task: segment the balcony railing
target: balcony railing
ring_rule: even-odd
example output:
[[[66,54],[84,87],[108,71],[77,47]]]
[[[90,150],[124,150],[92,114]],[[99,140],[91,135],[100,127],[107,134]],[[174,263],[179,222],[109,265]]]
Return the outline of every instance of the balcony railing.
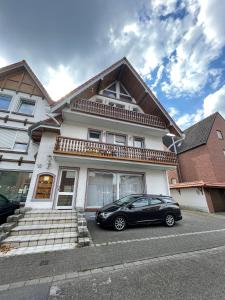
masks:
[[[127,146],[123,146],[90,141],[72,138],[60,136],[58,136],[56,140],[55,148],[53,153],[60,154],[71,155],[92,157],[101,158],[120,160],[149,163],[169,165],[177,165],[177,159],[175,154],[171,152],[161,151],[142,148],[131,147]]]
[[[93,102],[89,100],[77,99],[72,105],[71,109],[73,110],[87,113],[101,116],[120,120],[128,122],[140,124],[148,126],[160,128],[165,129],[166,127],[165,123],[161,121],[159,117],[142,113],[132,111],[121,108],[113,107],[103,104],[95,102]]]

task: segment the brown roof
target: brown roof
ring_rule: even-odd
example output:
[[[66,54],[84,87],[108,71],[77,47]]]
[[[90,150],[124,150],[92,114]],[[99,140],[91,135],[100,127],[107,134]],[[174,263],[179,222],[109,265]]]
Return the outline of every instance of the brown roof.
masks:
[[[185,182],[181,183],[173,184],[170,185],[170,189],[176,189],[189,188],[196,187],[213,188],[220,188],[225,189],[225,182],[213,182],[215,183],[200,181],[196,181],[192,182]]]
[[[54,103],[52,99],[50,97],[46,90],[42,84],[34,73],[25,60],[23,60],[16,63],[0,68],[0,75],[2,75],[10,72],[17,69],[25,68],[26,70],[34,81],[35,83],[38,87],[42,93],[44,97],[45,97],[49,104],[53,104]]]

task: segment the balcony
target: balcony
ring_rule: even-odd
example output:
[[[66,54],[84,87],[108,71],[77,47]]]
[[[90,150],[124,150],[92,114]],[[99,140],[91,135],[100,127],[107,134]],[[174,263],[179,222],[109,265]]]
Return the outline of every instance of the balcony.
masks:
[[[177,163],[177,159],[175,154],[171,152],[147,149],[143,148],[139,148],[109,144],[78,139],[60,136],[58,136],[56,140],[54,151],[55,154],[69,155],[78,156],[82,156],[94,158],[100,158],[117,160],[122,161],[129,161],[142,163],[162,165],[171,165],[175,166]]]
[[[160,118],[156,116],[132,111],[120,108],[112,107],[104,104],[93,102],[89,100],[84,100],[78,99],[71,105],[71,110],[74,111],[82,112],[94,115],[102,116],[102,117],[120,120],[127,122],[139,124],[143,125],[162,129],[166,129],[166,126],[164,122],[162,122]]]

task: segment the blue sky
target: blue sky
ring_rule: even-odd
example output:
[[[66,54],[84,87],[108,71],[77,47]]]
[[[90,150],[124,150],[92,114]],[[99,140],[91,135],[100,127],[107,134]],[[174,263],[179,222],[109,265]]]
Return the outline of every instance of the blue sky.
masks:
[[[20,0],[18,3],[12,0],[0,0],[0,67],[25,58],[55,101],[83,82],[121,58],[126,56],[176,121],[180,127],[184,129],[214,112],[219,111],[225,118],[225,0],[123,0],[117,1],[87,0],[79,1],[67,0],[63,2],[58,0],[40,1]]]

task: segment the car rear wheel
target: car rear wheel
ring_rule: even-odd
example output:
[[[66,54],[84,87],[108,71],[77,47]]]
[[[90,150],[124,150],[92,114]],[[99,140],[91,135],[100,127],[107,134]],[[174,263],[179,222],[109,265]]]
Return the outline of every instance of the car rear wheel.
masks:
[[[166,214],[165,221],[165,225],[169,227],[171,227],[175,225],[175,219],[173,215],[169,214],[167,216]]]
[[[113,224],[114,229],[118,231],[121,231],[125,229],[126,225],[126,221],[124,217],[120,216],[119,216],[115,218]]]

